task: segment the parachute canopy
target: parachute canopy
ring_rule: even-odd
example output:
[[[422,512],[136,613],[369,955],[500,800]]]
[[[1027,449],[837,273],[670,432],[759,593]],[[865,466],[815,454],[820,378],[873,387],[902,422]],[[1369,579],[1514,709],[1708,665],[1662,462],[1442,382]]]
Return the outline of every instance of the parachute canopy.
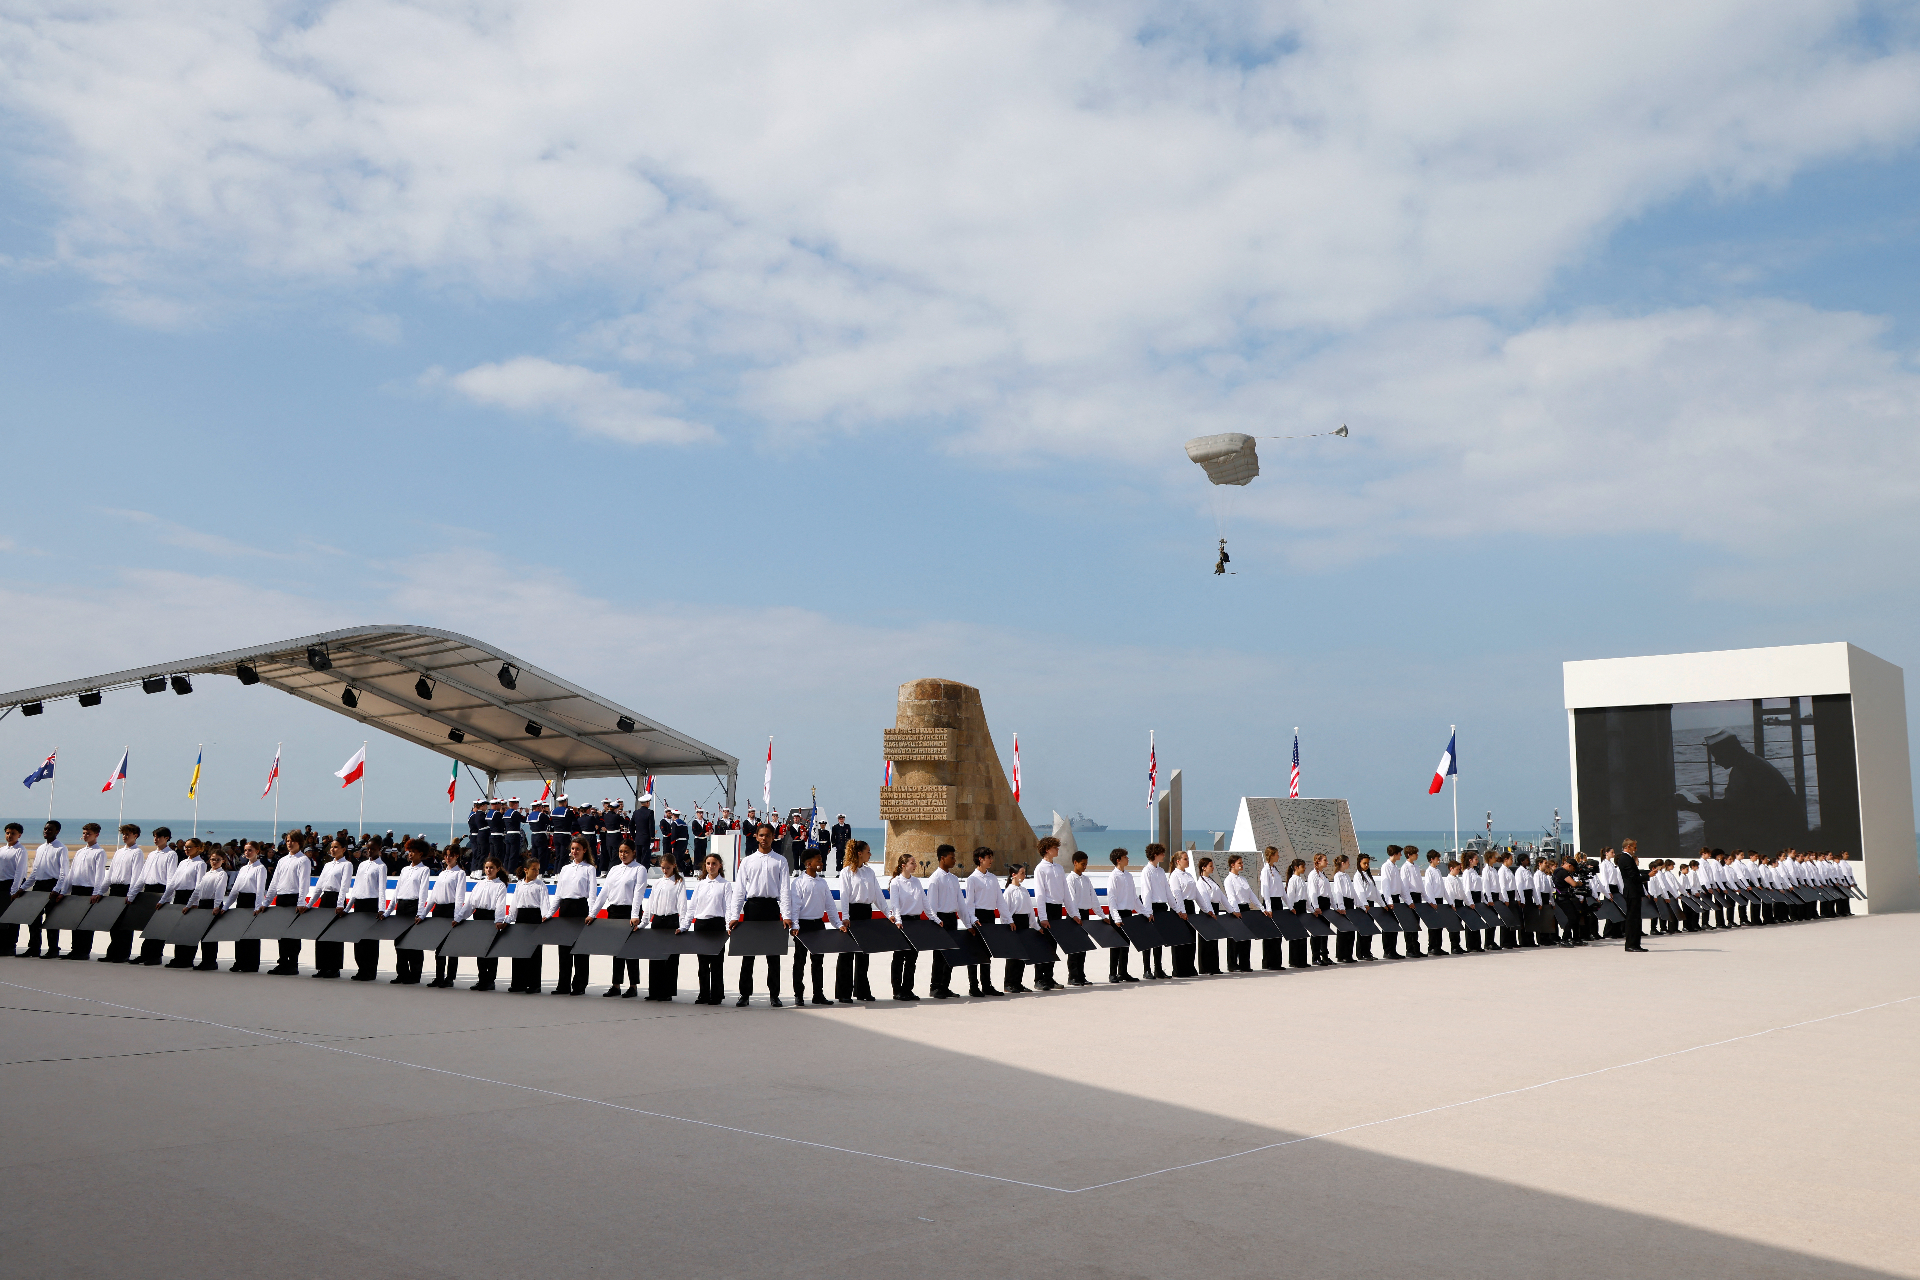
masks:
[[[1223,433],[1198,437],[1188,441],[1185,446],[1189,458],[1204,468],[1213,485],[1245,486],[1260,473],[1254,437],[1241,433]]]

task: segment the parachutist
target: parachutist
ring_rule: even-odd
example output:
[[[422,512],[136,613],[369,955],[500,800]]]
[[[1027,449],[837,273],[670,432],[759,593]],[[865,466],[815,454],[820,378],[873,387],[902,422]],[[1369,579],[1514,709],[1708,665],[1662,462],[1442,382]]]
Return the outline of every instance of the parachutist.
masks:
[[[1228,573],[1226,566],[1231,561],[1226,548],[1226,539],[1220,539],[1218,558],[1213,572],[1216,576]]]

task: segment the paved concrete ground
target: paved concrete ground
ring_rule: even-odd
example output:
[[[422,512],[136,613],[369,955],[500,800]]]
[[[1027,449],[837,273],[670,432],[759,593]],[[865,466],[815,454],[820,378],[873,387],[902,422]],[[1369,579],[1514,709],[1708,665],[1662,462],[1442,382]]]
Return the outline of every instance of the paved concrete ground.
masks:
[[[649,1274],[702,1277],[1633,1276],[1920,1276],[1912,1219],[1920,1134],[1920,916],[1880,916],[1654,940],[1646,957],[1607,947],[1439,959],[952,1003],[796,1011],[519,996],[22,959],[0,963],[0,1122],[16,1184],[0,1274],[44,1276],[236,1274],[398,1276]]]

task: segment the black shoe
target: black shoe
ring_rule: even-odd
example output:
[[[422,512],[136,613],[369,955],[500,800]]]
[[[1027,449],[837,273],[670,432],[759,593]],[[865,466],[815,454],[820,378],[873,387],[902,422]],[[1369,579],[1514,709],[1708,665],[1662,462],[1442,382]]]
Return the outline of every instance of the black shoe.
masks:
[[[1107,980],[1109,984],[1120,984],[1127,980],[1117,976],[1110,976],[1108,980]]]
[[[968,995],[975,998],[980,997],[982,993],[979,987],[975,986],[974,987],[970,987]]]
[[[193,967],[193,962],[180,960],[167,961],[164,967],[180,969],[187,969]]]
[[[1129,974],[1123,974],[1120,981],[1124,983],[1136,983],[1141,980]]]
[[[352,981],[365,982],[370,982],[376,980],[377,975],[373,973],[356,973],[351,979]]]
[[[741,995],[735,1002],[735,1007],[747,1007],[749,1001],[749,997],[745,995]]]
[[[404,976],[397,976],[389,981],[389,985],[397,985],[406,984],[407,980]]]
[[[854,999],[858,1002],[864,1003],[875,1002],[876,998],[871,993],[863,995],[857,995]]]
[[[215,962],[202,962],[191,966],[198,971],[217,971],[219,967]]]
[[[1084,987],[1092,985],[1088,979],[1082,978],[1069,979],[1068,985],[1073,986]]]
[[[487,980],[482,980],[473,985],[469,990],[482,991],[492,991],[496,990],[495,982]]]
[[[1009,994],[1019,994],[1028,993],[1032,990],[1024,984],[1010,984],[1004,989],[1004,993]]]
[[[570,987],[557,987],[547,994],[560,995],[572,995],[573,993]]]
[[[117,958],[107,956],[97,957],[98,962],[105,963],[120,963],[121,961]]]
[[[1646,953],[1647,949],[1643,947],[1625,947],[1623,951],[1634,953]]]
[[[837,1002],[817,994],[812,998],[811,1003],[816,1006],[825,1006],[830,1007]]]
[[[782,1000],[776,993],[769,997],[771,1007],[784,1007]],[[796,1005],[799,999],[796,996]]]
[[[277,965],[267,971],[270,976],[286,976],[297,975],[299,969],[292,967]]]
[[[1007,994],[1003,990],[993,988],[989,985],[982,988],[980,995],[987,997],[995,997]]]
[[[612,986],[603,994],[603,998],[614,998],[620,996],[621,990],[617,984]]]
[[[937,990],[931,993],[933,999],[946,999],[957,998],[957,994],[949,990]]]
[[[635,998],[637,995],[637,987],[630,985],[625,991],[621,993],[621,998]],[[716,1004],[721,1003],[721,997],[717,994],[712,997],[710,1002]]]
[[[904,1002],[916,1002],[921,998],[911,991],[904,991],[896,995],[895,999]]]

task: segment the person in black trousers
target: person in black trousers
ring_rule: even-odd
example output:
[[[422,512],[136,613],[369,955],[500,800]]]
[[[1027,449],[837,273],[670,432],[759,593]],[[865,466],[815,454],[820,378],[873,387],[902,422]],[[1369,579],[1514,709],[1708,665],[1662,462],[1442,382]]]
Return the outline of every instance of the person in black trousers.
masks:
[[[1630,838],[1624,841],[1612,860],[1619,874],[1621,903],[1625,917],[1625,950],[1629,952],[1643,952],[1641,911],[1644,889],[1644,880],[1637,858],[1637,841]]]

